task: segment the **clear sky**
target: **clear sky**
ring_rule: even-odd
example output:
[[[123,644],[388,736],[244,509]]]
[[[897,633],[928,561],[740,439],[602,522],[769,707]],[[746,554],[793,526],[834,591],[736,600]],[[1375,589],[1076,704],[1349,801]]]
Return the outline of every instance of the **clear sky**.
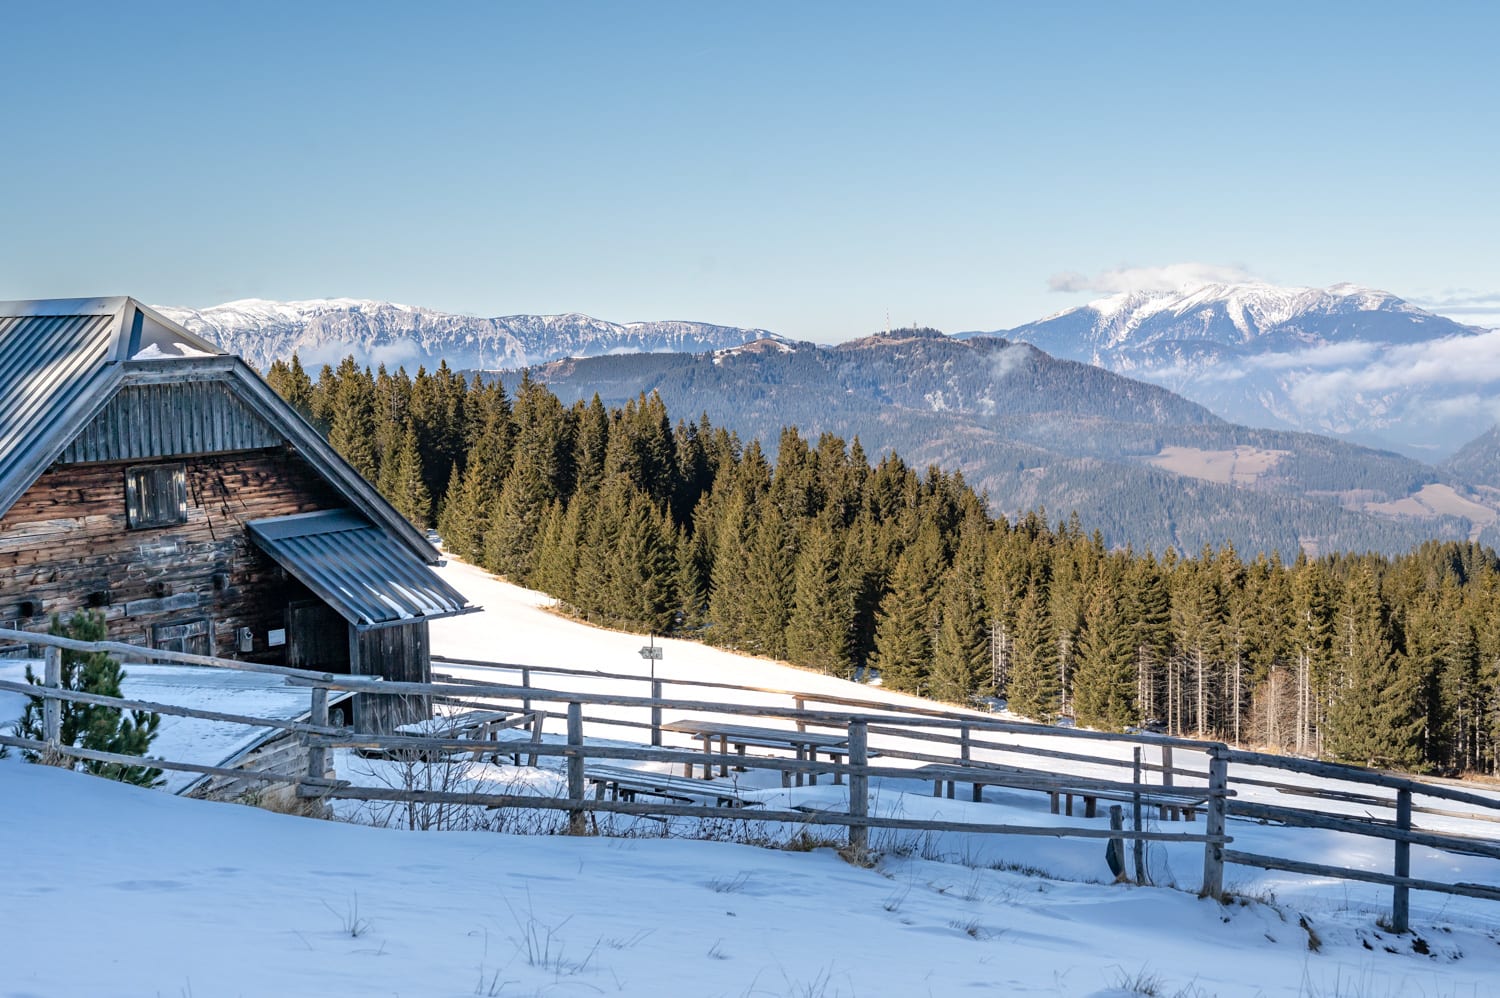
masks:
[[[1472,321],[1500,324],[1500,5],[1489,3],[559,3],[261,3],[7,3],[0,71],[0,117],[10,138],[0,162],[0,298],[130,293],[153,303],[202,306],[237,298],[370,297],[480,314],[580,311],[615,320],[684,318],[763,327],[828,342],[915,320],[951,331],[1010,327],[1086,300],[1120,268],[1212,267],[1287,284],[1367,283]]]

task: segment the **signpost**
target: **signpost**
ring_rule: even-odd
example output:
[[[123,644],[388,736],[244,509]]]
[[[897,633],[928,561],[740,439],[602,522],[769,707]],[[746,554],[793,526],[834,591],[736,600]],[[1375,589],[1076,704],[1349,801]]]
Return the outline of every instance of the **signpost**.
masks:
[[[651,676],[651,691],[652,699],[658,702],[652,708],[652,745],[659,747],[661,743],[661,708],[659,704],[661,697],[661,686],[655,678],[655,663],[663,659],[663,649],[654,645],[654,634],[650,636],[648,645],[640,648],[639,653],[642,658],[650,662]]]

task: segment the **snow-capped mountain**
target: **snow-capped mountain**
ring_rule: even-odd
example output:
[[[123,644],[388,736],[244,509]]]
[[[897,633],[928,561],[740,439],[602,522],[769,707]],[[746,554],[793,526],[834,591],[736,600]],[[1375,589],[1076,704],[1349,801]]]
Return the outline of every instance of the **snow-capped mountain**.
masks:
[[[615,323],[580,314],[475,317],[386,302],[336,298],[286,302],[246,299],[204,309],[159,306],[161,313],[263,369],[274,360],[298,353],[305,367],[335,362],[352,353],[361,363],[435,367],[442,358],[454,369],[512,369],[560,358],[646,352],[704,352],[775,336],[769,332],[685,321]]]
[[[1055,356],[1084,361],[1168,387],[1234,422],[1341,435],[1394,447],[1431,460],[1455,449],[1493,420],[1500,394],[1500,333],[1489,333],[1422,310],[1387,292],[1346,284],[1320,289],[1253,284],[1212,284],[1180,292],[1126,292],[1095,301],[998,334],[1031,343]]]

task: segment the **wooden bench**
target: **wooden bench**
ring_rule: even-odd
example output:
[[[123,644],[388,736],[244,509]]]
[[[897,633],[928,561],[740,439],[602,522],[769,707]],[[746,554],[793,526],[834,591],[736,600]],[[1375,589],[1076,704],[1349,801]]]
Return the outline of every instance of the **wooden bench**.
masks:
[[[1074,797],[1083,798],[1085,818],[1097,816],[1097,803],[1099,799],[1132,802],[1138,795],[1145,805],[1159,808],[1162,821],[1170,812],[1174,820],[1179,810],[1189,822],[1196,821],[1196,813],[1206,802],[1208,793],[1202,788],[1162,786],[1142,786],[1138,789],[1133,785],[993,764],[971,763],[966,765],[934,764],[912,770],[914,776],[934,782],[933,796],[942,796],[945,783],[948,798],[954,798],[956,782],[969,782],[972,786],[972,801],[981,801],[983,788],[990,785],[1042,792],[1049,794],[1051,813],[1058,814],[1065,807],[1067,816],[1072,816]]]
[[[687,734],[702,741],[706,757],[714,755],[714,742],[718,743],[719,755],[729,755],[728,746],[733,745],[738,756],[745,757],[747,746],[788,750],[794,753],[796,759],[810,763],[805,769],[798,768],[795,775],[796,786],[802,786],[805,773],[810,785],[816,785],[819,771],[814,765],[818,753],[826,754],[831,762],[848,756],[847,735],[832,734],[696,720],[678,720],[661,725],[663,730]],[[781,770],[782,787],[791,786],[793,773],[789,770]],[[703,763],[704,779],[712,779],[712,762]],[[694,763],[684,763],[684,776],[692,778]],[[728,764],[720,762],[720,776],[728,776]],[[834,770],[834,784],[842,784],[842,774]],[[741,764],[735,770],[744,771],[745,767]]]
[[[696,779],[621,767],[603,766],[585,767],[585,780],[595,787],[595,799],[603,799],[606,791],[611,799],[634,801],[642,795],[684,803],[711,802],[720,807],[742,807],[758,805],[762,802],[742,798],[737,788],[726,785],[710,785]]]

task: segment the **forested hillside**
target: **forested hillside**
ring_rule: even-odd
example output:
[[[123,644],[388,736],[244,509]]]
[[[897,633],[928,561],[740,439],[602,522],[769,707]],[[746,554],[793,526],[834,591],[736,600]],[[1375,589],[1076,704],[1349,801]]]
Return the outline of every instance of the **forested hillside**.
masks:
[[[828,348],[767,342],[710,354],[662,354],[556,361],[531,371],[568,404],[599,394],[608,406],[655,391],[675,413],[704,414],[747,439],[760,438],[771,456],[782,427],[795,426],[811,439],[827,431],[848,439],[858,435],[872,453],[894,450],[920,468],[932,463],[963,472],[968,483],[987,494],[995,512],[1013,516],[1040,505],[1065,513],[1074,509],[1113,546],[1189,550],[1230,541],[1244,552],[1366,550],[1397,554],[1431,538],[1466,539],[1474,525],[1456,515],[1421,519],[1367,513],[1362,504],[1398,500],[1440,477],[1439,471],[1402,456],[1308,434],[1235,426],[1165,389],[1080,363],[1053,358],[1031,346],[986,336],[959,341],[932,330],[898,330]],[[1215,453],[1253,447],[1275,455],[1269,467],[1252,481],[1227,482],[1173,473],[1151,464],[1168,447]]]
[[[790,428],[779,435],[776,459],[705,420],[673,422],[660,397],[643,395],[612,409],[595,400],[565,405],[545,386],[524,377],[512,397],[499,384],[467,383],[449,371],[373,374],[349,361],[313,382],[296,362],[273,366],[271,383],[416,524],[438,524],[450,549],[511,579],[550,592],[581,617],[609,625],[690,636],[845,676],[872,667],[890,687],[960,703],[995,694],[1023,715],[1114,729],[1145,724],[1361,763],[1450,771],[1495,770],[1500,724],[1500,566],[1492,550],[1465,543],[1429,543],[1402,557],[1242,558],[1230,545],[1159,557],[1111,549],[1076,516],[1053,524],[1041,510],[997,520],[961,475],[883,455],[873,466],[861,446],[827,432],[811,442]]]

